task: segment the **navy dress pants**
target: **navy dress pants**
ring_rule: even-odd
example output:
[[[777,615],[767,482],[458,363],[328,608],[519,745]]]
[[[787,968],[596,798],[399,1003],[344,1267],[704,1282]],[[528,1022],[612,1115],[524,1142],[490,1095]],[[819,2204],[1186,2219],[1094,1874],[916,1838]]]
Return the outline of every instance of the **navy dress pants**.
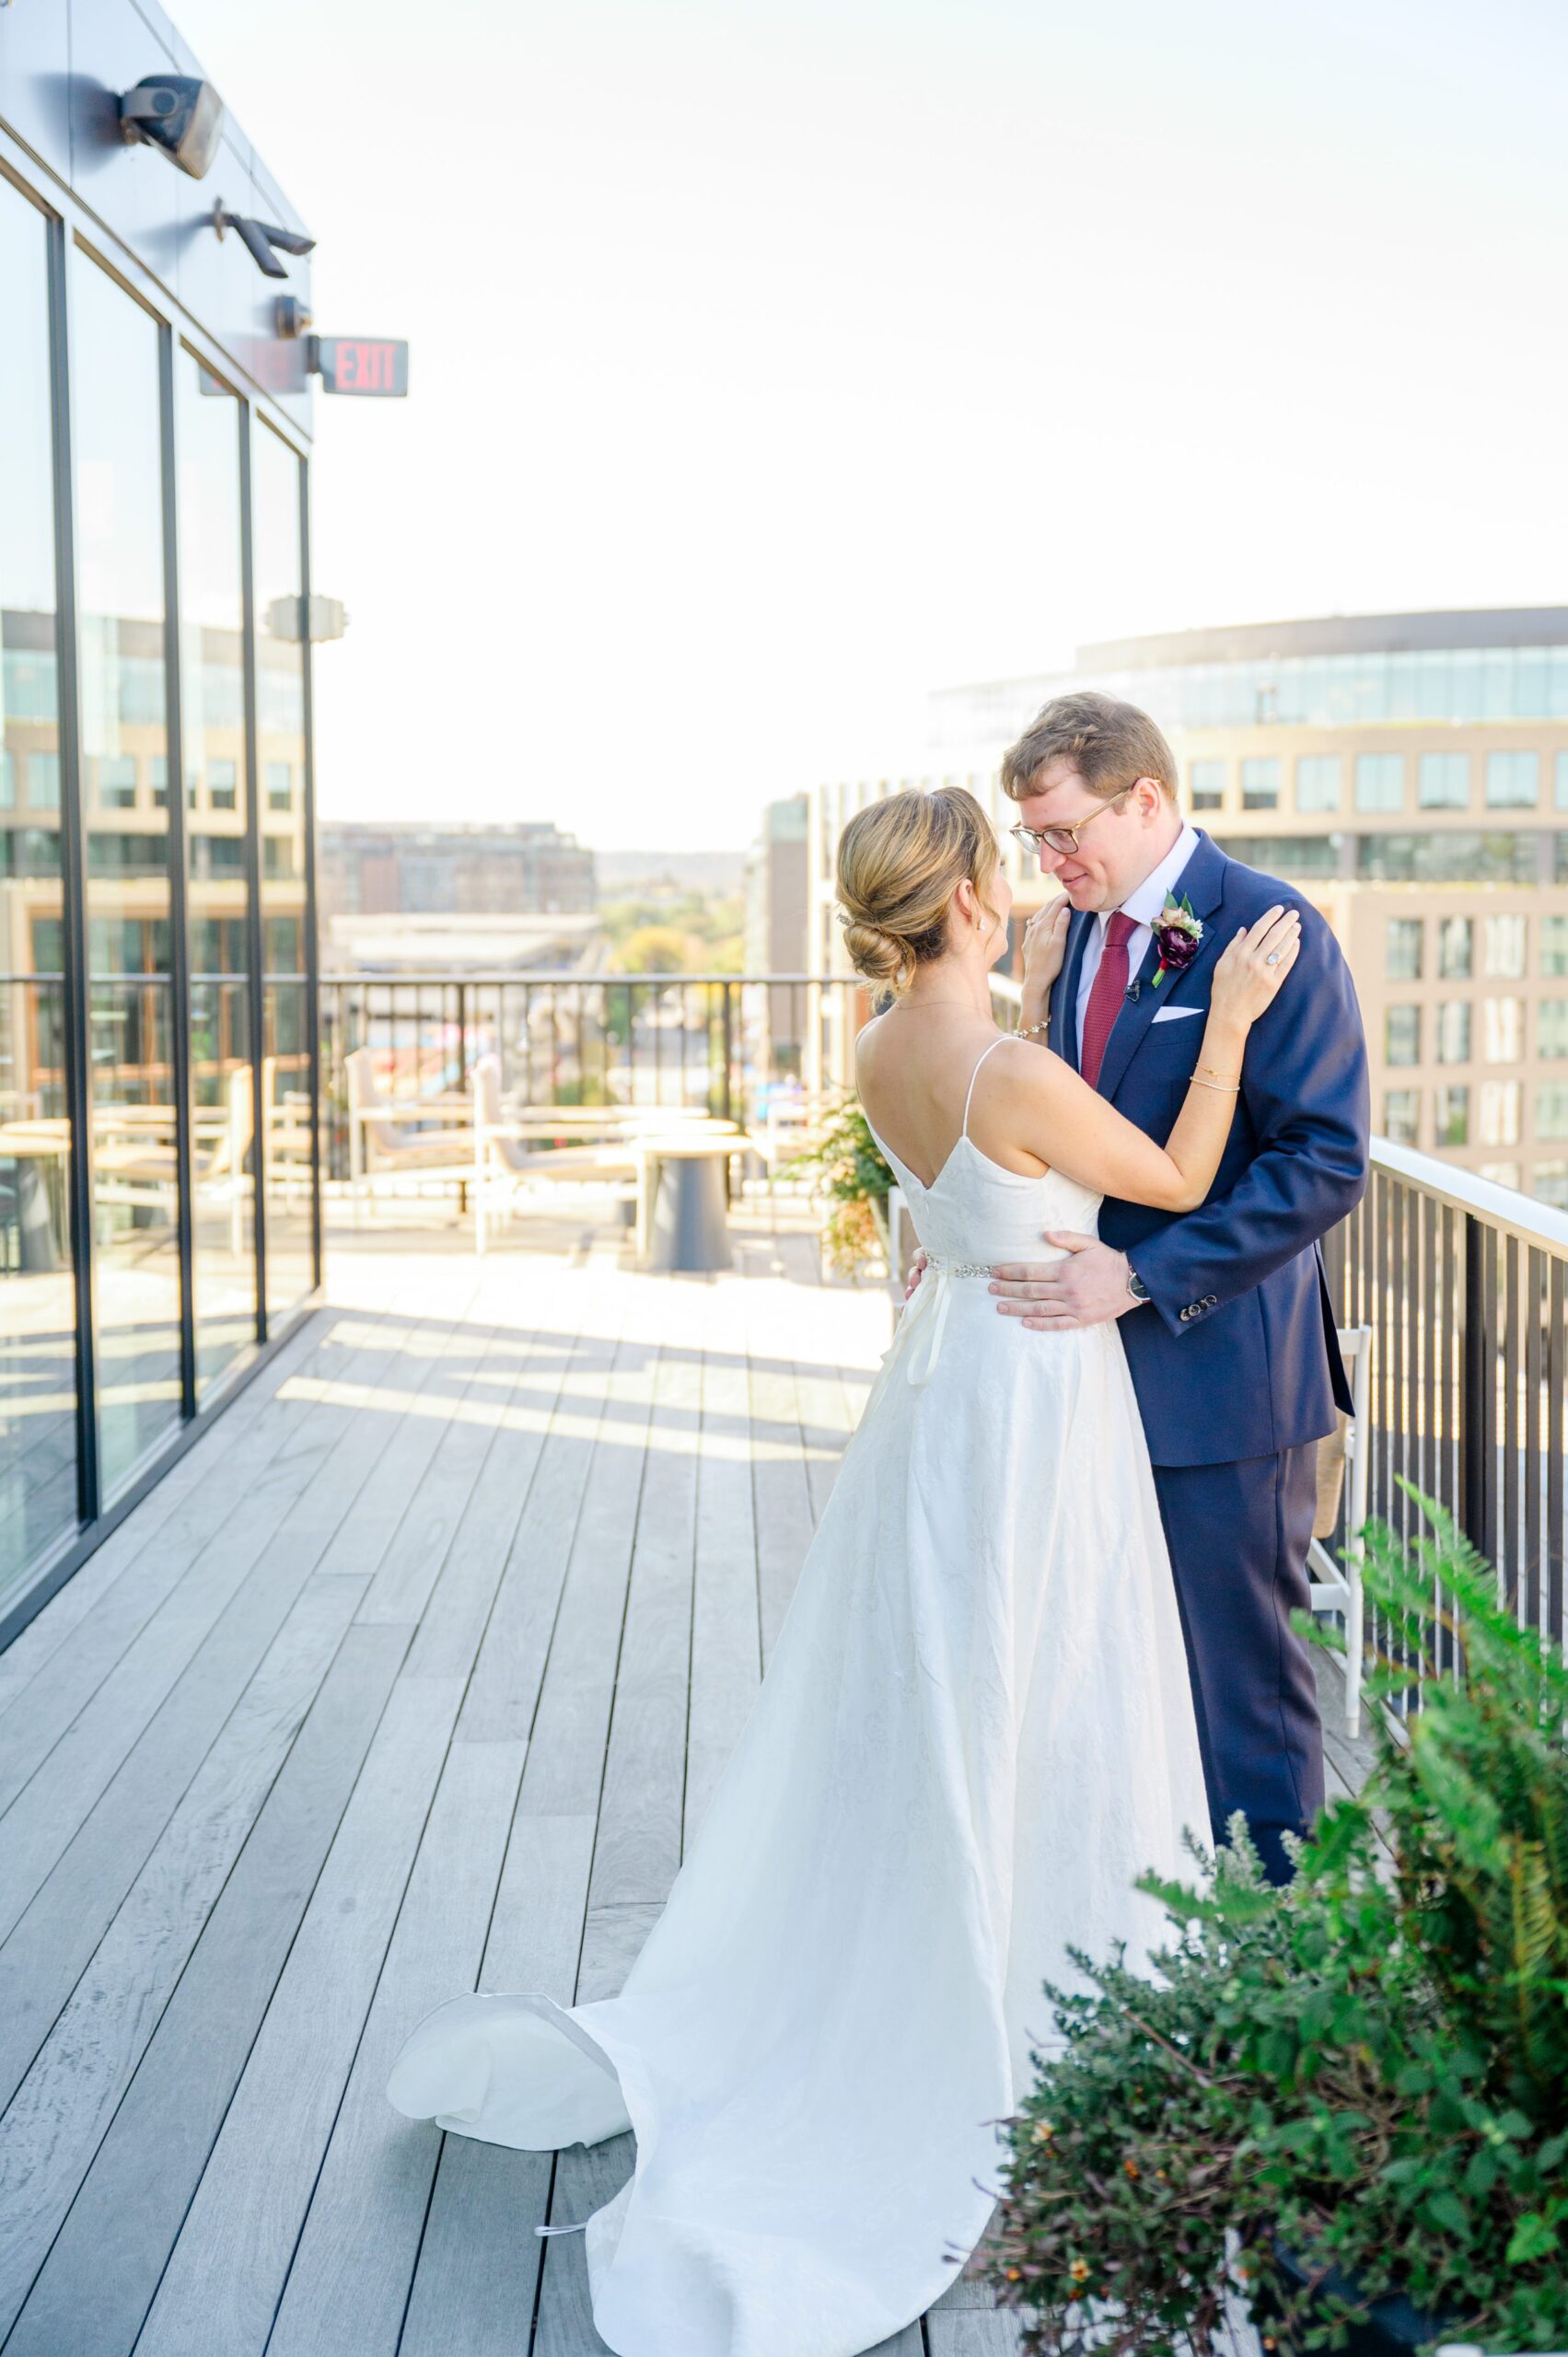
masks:
[[[1310,1604],[1307,1558],[1315,1512],[1316,1441],[1274,1455],[1214,1465],[1153,1468],[1172,1564],[1193,1689],[1214,1839],[1220,1843],[1230,1815],[1243,1811],[1271,1881],[1283,1883],[1293,1872],[1281,1841],[1283,1830],[1308,1833],[1325,1797],[1321,1734],[1310,1649],[1290,1626],[1291,1610]]]

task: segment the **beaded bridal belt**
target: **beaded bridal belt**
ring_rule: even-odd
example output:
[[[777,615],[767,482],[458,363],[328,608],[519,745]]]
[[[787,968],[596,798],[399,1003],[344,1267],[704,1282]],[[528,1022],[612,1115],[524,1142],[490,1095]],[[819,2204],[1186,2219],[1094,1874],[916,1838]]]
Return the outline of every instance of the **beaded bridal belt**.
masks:
[[[951,1297],[950,1280],[957,1278],[990,1278],[991,1265],[929,1255],[924,1274],[901,1316],[893,1348],[901,1352],[907,1347],[909,1331],[920,1329],[905,1368],[907,1381],[917,1388],[929,1383],[937,1364]]]

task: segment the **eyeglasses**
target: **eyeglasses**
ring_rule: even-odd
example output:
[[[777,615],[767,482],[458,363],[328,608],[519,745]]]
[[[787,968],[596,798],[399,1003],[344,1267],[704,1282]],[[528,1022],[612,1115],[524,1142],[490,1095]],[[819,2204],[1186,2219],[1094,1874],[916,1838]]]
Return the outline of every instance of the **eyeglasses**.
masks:
[[[1142,780],[1135,780],[1116,795],[1103,801],[1098,808],[1074,824],[1035,830],[1020,823],[1009,828],[1008,832],[1028,850],[1038,852],[1042,845],[1060,854],[1065,855],[1076,853],[1080,832],[1096,819],[1125,798]]]

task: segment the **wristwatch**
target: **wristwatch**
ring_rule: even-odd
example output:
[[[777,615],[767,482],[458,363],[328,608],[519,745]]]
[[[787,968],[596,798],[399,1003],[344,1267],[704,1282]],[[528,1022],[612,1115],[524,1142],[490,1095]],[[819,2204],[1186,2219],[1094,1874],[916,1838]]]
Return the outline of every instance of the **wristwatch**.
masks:
[[[1137,1273],[1129,1264],[1127,1289],[1133,1301],[1143,1303],[1150,1301],[1152,1297],[1148,1289]]]

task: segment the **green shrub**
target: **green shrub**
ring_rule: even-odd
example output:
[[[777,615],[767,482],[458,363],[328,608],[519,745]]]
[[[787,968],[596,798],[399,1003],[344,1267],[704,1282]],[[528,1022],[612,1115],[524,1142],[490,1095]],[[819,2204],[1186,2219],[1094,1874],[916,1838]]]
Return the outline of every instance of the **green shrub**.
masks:
[[[886,1208],[888,1196],[896,1180],[873,1136],[857,1097],[850,1094],[832,1109],[809,1145],[783,1167],[782,1176],[811,1178],[831,1206],[823,1225],[823,1241],[832,1265],[851,1274],[886,1247]]]
[[[1027,2350],[1207,2351],[1231,2288],[1270,2282],[1293,2340],[1331,2347],[1353,2310],[1320,2285],[1310,2302],[1277,2283],[1270,2239],[1353,2279],[1359,2303],[1399,2290],[1453,2339],[1513,2351],[1568,2347],[1568,1679],[1560,1653],[1517,1627],[1487,1570],[1439,1508],[1417,1497],[1434,1529],[1408,1554],[1381,1525],[1369,1529],[1365,1587],[1392,1646],[1368,1684],[1379,1700],[1423,1681],[1407,1743],[1375,1709],[1376,1767],[1363,1793],[1326,1810],[1288,1890],[1265,1884],[1240,1821],[1198,1889],[1150,1882],[1174,1925],[1153,1980],[1075,1955],[1087,1991],[1050,1991],[1061,2048],[1039,2058],[1036,2084],[1005,2131],[1003,2202],[971,2265],[1025,2314]],[[1436,1670],[1443,1644],[1465,1666],[1458,1679]]]

